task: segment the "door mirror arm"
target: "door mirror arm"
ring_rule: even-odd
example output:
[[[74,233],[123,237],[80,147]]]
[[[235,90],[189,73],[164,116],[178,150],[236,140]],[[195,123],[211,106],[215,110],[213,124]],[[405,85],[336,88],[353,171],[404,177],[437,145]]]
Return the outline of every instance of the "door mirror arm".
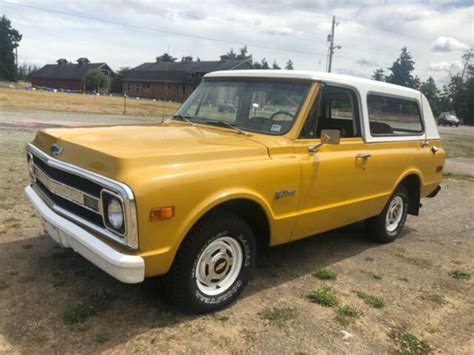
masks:
[[[325,144],[338,145],[340,142],[340,136],[341,134],[339,130],[322,129],[321,134],[321,142],[319,143],[308,146],[308,152],[312,153],[317,152],[317,151],[321,146]]]

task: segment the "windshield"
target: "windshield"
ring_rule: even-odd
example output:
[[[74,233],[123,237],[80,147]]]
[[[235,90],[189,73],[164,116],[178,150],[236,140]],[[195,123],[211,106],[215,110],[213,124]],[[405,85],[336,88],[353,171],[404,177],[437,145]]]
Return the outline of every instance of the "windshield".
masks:
[[[284,134],[290,130],[306,97],[311,83],[304,81],[296,81],[292,82],[275,80],[227,79],[225,80],[209,80],[203,81],[189,98],[176,113],[175,117],[196,123],[213,124],[220,123],[223,127],[233,126],[241,130],[258,132],[267,134],[278,135]]]

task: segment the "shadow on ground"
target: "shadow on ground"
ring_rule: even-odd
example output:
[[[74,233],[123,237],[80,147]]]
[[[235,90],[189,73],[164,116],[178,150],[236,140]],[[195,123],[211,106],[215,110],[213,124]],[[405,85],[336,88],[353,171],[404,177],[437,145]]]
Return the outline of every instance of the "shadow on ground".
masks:
[[[48,350],[66,351],[81,351],[76,346],[84,347],[84,337],[105,333],[113,335],[107,343],[107,348],[119,345],[134,337],[151,329],[176,326],[204,316],[193,316],[185,315],[171,305],[161,293],[158,280],[152,279],[138,285],[125,285],[112,278],[69,249],[61,249],[45,236],[4,243],[2,249],[7,258],[5,265],[12,276],[11,287],[0,291],[0,296],[7,291],[9,296],[7,311],[9,319],[16,320],[5,325],[2,336],[16,349],[31,349],[45,344]],[[359,223],[341,229],[270,249],[260,257],[252,279],[238,302],[245,302],[246,298],[266,289],[275,287],[308,274],[318,268],[326,267],[379,245],[368,242],[363,223]],[[87,313],[84,321],[66,318],[75,309],[80,312],[71,316],[81,317],[81,311]],[[89,306],[93,308],[91,314],[87,314]],[[21,307],[28,307],[27,312]]]

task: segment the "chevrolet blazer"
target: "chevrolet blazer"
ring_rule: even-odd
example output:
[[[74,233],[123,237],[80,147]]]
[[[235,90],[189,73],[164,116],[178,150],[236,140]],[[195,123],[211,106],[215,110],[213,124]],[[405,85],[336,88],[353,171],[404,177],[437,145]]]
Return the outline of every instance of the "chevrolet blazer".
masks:
[[[31,183],[25,191],[43,221],[46,232],[60,245],[71,248],[110,275],[125,283],[140,283],[147,277],[162,275],[163,287],[170,299],[185,311],[199,313],[212,311],[226,306],[236,299],[244,288],[254,267],[257,249],[289,242],[364,220],[371,239],[378,242],[392,242],[401,232],[408,214],[418,215],[422,197],[434,197],[439,190],[445,158],[435,120],[426,97],[418,91],[385,83],[346,76],[318,72],[256,70],[215,72],[206,75],[202,82],[174,116],[160,123],[94,127],[45,129],[39,132],[32,143],[27,146],[27,159]]]

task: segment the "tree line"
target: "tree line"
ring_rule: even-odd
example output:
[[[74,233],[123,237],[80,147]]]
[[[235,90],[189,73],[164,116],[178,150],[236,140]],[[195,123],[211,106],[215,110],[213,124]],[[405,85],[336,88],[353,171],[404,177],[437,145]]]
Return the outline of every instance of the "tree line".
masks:
[[[376,69],[373,73],[372,79],[385,82],[408,87],[421,91],[426,96],[430,103],[433,113],[436,117],[443,112],[454,112],[465,124],[474,125],[474,66],[471,59],[471,51],[467,51],[462,56],[463,69],[461,73],[449,73],[449,83],[440,89],[436,84],[434,79],[430,76],[426,81],[422,82],[418,76],[413,75],[415,62],[407,48],[402,48],[400,56],[394,61],[391,67],[387,68],[387,74],[383,68]]]

